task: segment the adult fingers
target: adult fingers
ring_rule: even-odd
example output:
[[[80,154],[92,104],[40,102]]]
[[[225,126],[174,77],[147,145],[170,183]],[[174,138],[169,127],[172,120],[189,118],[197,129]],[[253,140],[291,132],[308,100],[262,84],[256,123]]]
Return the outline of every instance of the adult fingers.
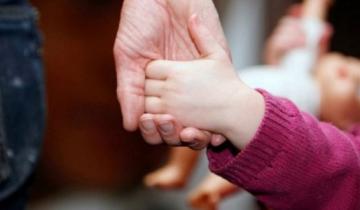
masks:
[[[199,150],[203,149],[207,147],[211,140],[211,135],[209,132],[200,130],[196,128],[189,127],[184,129],[183,129],[180,134],[181,141],[186,145],[195,150]]]
[[[180,135],[180,133],[182,129],[182,126],[173,116],[166,114],[162,115],[155,115],[155,122],[160,135],[163,141],[169,145],[174,146],[181,146]]]
[[[215,147],[220,146],[222,144],[226,141],[226,139],[223,135],[217,134],[213,134],[211,137],[211,145]]]
[[[141,70],[133,70],[129,69],[124,66],[118,66],[117,77],[117,81],[118,85],[117,90],[117,96],[121,106],[122,115],[123,119],[123,125],[125,129],[129,131],[133,131],[137,129],[140,116],[144,113],[144,97],[142,88],[144,84],[144,72]]]
[[[143,114],[140,119],[140,125],[139,125],[141,133],[145,141],[150,144],[155,145],[163,143],[162,139],[156,127],[155,121],[154,120],[154,116],[151,114]]]

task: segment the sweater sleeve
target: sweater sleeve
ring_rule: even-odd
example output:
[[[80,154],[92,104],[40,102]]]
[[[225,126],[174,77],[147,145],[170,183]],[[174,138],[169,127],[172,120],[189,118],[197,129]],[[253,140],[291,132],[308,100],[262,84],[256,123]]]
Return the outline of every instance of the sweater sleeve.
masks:
[[[305,113],[301,113],[290,101],[272,96],[266,92],[258,90],[265,97],[266,107],[265,115],[257,132],[251,142],[243,151],[239,152],[229,143],[216,148],[209,148],[207,152],[211,171],[225,178],[231,182],[247,190],[268,206],[276,210],[337,210],[341,209],[352,210],[360,210],[360,173],[359,138],[357,134],[343,132],[330,124],[320,122],[315,118]]]

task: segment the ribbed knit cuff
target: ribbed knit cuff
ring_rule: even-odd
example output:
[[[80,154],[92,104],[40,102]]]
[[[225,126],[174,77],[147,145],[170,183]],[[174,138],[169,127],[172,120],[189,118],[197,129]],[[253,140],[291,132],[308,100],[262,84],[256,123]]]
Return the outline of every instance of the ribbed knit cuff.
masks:
[[[291,139],[293,126],[291,122],[293,117],[298,116],[299,112],[295,106],[289,105],[290,101],[275,97],[263,90],[258,89],[257,91],[262,94],[265,100],[265,113],[261,123],[254,137],[244,150],[240,152],[237,150],[229,143],[216,148],[209,148],[207,153],[209,161],[209,166],[211,171],[219,175],[236,184],[240,185],[253,179],[257,179],[257,175],[262,171],[269,167],[272,167],[272,162],[282,150],[284,144],[286,144],[287,140]]]

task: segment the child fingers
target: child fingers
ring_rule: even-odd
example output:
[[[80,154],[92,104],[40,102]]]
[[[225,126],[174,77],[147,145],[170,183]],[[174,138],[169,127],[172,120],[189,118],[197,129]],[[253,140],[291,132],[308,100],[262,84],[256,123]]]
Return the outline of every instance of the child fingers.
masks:
[[[219,134],[213,134],[211,138],[211,142],[212,146],[216,147],[221,145],[222,144],[226,141],[226,138],[223,136]]]
[[[165,114],[167,115],[155,115],[155,123],[157,124],[158,130],[164,142],[165,142],[169,145],[174,146],[179,146],[181,145],[180,136],[180,132],[182,128],[182,125],[178,122],[170,115]]]
[[[164,114],[164,106],[162,100],[158,97],[148,96],[150,97],[145,97],[145,111],[146,113],[159,114]]]
[[[147,65],[145,73],[147,78],[151,79],[160,80],[166,80],[171,69],[170,61],[160,60],[156,60],[151,62]]]
[[[145,96],[155,96],[160,97],[162,95],[164,83],[163,81],[157,80],[156,80],[149,79],[145,81]]]
[[[184,129],[183,129],[180,134],[181,141],[191,148],[192,149],[196,150],[200,150],[206,148],[211,140],[211,135],[209,132],[200,130],[195,128],[189,127]]]
[[[159,133],[156,128],[156,124],[155,124],[153,115],[151,114],[143,114],[140,119],[140,123],[139,127],[142,135],[143,137],[146,142],[152,145],[155,145],[163,143],[163,142]]]

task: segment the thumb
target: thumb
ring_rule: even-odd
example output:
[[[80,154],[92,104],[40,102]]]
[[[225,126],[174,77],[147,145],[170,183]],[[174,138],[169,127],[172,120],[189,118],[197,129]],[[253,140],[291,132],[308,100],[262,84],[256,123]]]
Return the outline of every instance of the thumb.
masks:
[[[225,60],[229,61],[229,59],[228,55],[221,45],[215,38],[205,25],[201,22],[196,14],[195,14],[190,17],[189,22],[189,32],[196,47],[198,51],[201,56],[206,58],[215,59]]]

